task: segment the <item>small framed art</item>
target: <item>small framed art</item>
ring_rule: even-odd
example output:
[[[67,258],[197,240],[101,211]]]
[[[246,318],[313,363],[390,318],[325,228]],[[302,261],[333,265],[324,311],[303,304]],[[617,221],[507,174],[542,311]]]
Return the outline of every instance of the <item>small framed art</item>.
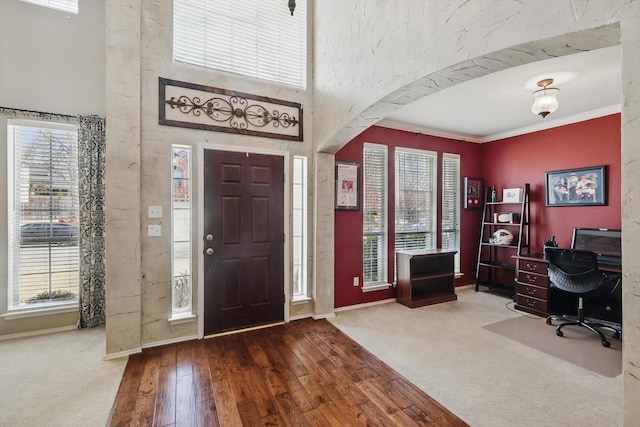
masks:
[[[335,196],[335,209],[356,210],[360,210],[360,186],[359,171],[360,165],[356,162],[352,162],[336,161]]]
[[[482,202],[483,182],[481,178],[476,178],[464,177],[464,209],[476,209],[482,207]]]

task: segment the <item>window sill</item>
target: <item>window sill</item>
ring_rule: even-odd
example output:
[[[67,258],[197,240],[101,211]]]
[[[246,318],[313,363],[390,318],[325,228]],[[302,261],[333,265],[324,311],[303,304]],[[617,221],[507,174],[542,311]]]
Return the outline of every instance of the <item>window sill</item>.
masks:
[[[380,283],[382,284],[377,284],[373,285],[365,286],[362,287],[362,291],[363,293],[376,291],[383,290],[390,288],[392,285],[388,283]]]
[[[454,275],[455,279],[463,278],[462,277],[464,276],[464,273],[459,272],[455,272],[455,277]]]
[[[70,313],[74,312],[78,313],[79,309],[78,302],[71,304],[64,304],[39,308],[18,309],[10,311],[4,314],[0,315],[0,318],[7,320],[42,316],[59,314]]]
[[[188,312],[190,313],[179,313],[174,315],[170,318],[168,320],[171,325],[175,325],[178,324],[191,322],[195,320],[196,318],[195,314]]]
[[[291,302],[291,305],[297,305],[306,303],[312,300],[310,297],[306,297],[306,296],[304,297],[294,297]]]

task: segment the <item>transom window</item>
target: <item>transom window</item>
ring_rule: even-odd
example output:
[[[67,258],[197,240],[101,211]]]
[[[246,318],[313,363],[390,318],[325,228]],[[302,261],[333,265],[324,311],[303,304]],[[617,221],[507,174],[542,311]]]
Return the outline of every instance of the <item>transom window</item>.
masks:
[[[176,61],[267,80],[304,88],[306,81],[306,0],[297,0],[294,15],[290,14],[287,4],[284,0],[245,0],[240,2],[223,0],[174,0],[174,60]]]
[[[78,0],[20,0],[26,3],[29,3],[50,8],[62,11],[69,13],[78,14],[79,10],[78,5]]]

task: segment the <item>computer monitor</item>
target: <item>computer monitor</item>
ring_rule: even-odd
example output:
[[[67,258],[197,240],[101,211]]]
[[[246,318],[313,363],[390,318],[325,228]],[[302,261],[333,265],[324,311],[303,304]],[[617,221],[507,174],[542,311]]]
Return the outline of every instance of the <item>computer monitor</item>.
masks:
[[[598,255],[598,261],[608,263],[616,263],[621,261],[622,250],[621,247],[621,229],[589,228],[579,228],[574,228],[572,242],[572,248],[577,249],[593,251]]]

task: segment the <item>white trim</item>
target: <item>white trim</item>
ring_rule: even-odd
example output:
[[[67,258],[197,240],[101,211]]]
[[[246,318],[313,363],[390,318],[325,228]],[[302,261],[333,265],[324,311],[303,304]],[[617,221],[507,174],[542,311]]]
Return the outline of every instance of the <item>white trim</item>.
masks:
[[[169,317],[168,322],[172,325],[191,322],[196,320],[196,315],[191,313],[192,312],[186,312],[188,313],[184,313],[174,314],[170,319]]]
[[[20,309],[13,310],[0,315],[0,318],[7,320],[12,320],[16,319],[52,315],[77,312],[79,316],[80,309],[79,308],[78,302],[74,302],[73,305],[68,304],[38,308]]]
[[[331,313],[330,313],[319,315],[315,315],[315,314],[311,316],[314,320],[318,320],[325,319],[335,318],[336,316],[334,312]]]
[[[103,360],[107,361],[130,356],[130,355],[142,353],[142,349],[143,348],[139,347],[137,348],[128,350],[120,352],[107,354],[103,356]]]
[[[396,298],[390,298],[388,299],[382,300],[364,303],[353,305],[336,308],[333,310],[336,312],[341,312],[368,307],[397,302]]]
[[[362,286],[362,292],[364,293],[376,291],[383,290],[390,288],[392,285],[389,283],[380,283],[382,284],[377,284],[365,286]]]
[[[294,297],[291,302],[292,305],[298,305],[312,301],[312,298],[308,297]]]
[[[198,219],[197,232],[202,233],[204,229],[204,187],[204,150],[214,150],[232,152],[241,152],[284,157],[284,191],[283,195],[284,203],[284,245],[283,249],[284,271],[284,322],[288,323],[290,315],[290,308],[291,280],[289,272],[290,266],[289,252],[290,240],[289,230],[290,222],[290,193],[289,178],[291,167],[291,156],[288,151],[251,147],[220,145],[207,142],[200,142],[197,149],[198,157],[197,161],[198,167],[198,200],[196,201],[198,213]],[[197,258],[198,280],[198,313],[204,313],[204,239],[198,238]],[[198,316],[198,329],[197,338],[204,338],[204,316]]]
[[[376,126],[439,137],[453,139],[461,141],[477,143],[485,143],[539,131],[576,123],[613,114],[619,113],[623,110],[621,104],[614,105],[558,119],[545,121],[538,124],[511,130],[483,136],[465,134],[408,123],[405,123],[387,119],[382,119],[375,124]]]
[[[22,338],[30,337],[49,334],[62,332],[66,332],[78,329],[77,325],[69,325],[69,326],[33,331],[4,335],[0,336],[0,341]]]

